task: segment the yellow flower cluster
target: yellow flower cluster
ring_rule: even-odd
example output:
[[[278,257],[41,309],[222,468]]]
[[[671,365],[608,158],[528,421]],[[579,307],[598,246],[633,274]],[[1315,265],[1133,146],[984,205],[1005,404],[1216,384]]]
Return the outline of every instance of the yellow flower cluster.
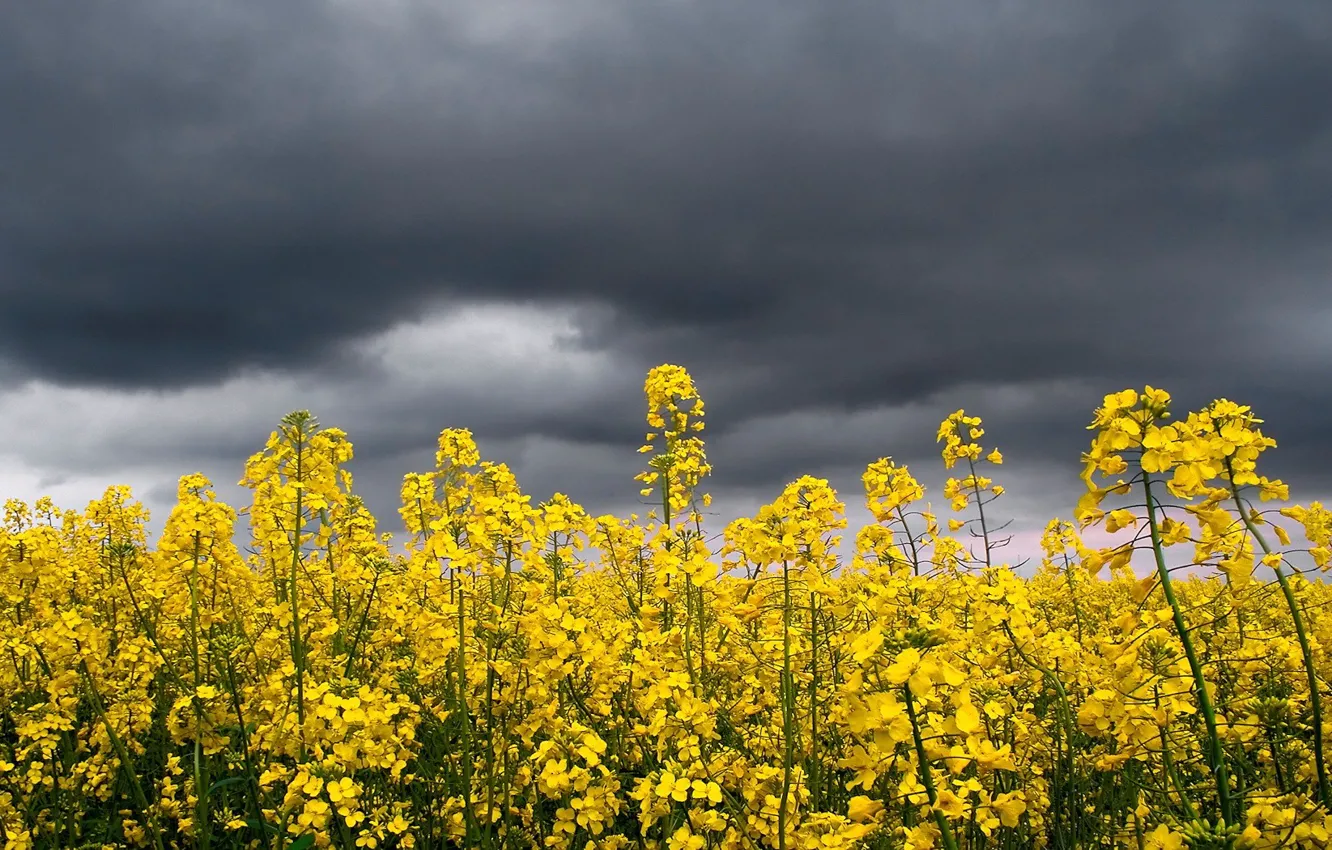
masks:
[[[241,514],[219,501],[203,475],[186,475],[156,545],[146,540],[147,511],[121,486],[79,511],[60,511],[48,500],[5,503],[0,541],[0,838],[4,850],[71,848],[550,848],[554,850],[837,850],[841,848],[1332,847],[1324,704],[1332,671],[1332,590],[1307,575],[1332,561],[1332,514],[1317,501],[1264,512],[1251,501],[1290,501],[1287,486],[1258,474],[1262,452],[1274,446],[1248,408],[1225,400],[1170,422],[1170,395],[1151,387],[1111,394],[1095,413],[1075,520],[1053,519],[1041,533],[1041,565],[1021,573],[1005,562],[994,506],[1004,491],[980,470],[1004,457],[981,446],[982,420],[957,410],[938,429],[945,468],[966,467],[942,489],[955,515],[941,528],[912,472],[885,456],[868,465],[861,482],[872,522],[856,531],[851,558],[840,553],[846,508],[827,480],[803,476],[715,541],[703,533],[703,401],[684,368],[660,366],[646,380],[649,468],[637,477],[655,506],[647,519],[592,515],[561,493],[535,505],[506,465],[483,459],[469,430],[443,430],[432,470],[404,476],[399,514],[406,533],[394,544],[352,489],[348,435],[293,412],[243,469],[253,499]],[[1094,548],[1081,535],[1093,524],[1119,541]]]

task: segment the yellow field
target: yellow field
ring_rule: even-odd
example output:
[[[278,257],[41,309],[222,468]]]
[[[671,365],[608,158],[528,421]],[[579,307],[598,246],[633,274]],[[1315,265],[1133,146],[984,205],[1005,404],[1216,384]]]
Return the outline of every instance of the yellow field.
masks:
[[[0,544],[0,836],[6,849],[98,847],[429,848],[724,848],[1327,847],[1332,826],[1325,748],[1332,591],[1300,571],[1328,565],[1332,517],[1318,502],[1261,513],[1261,503],[1290,495],[1256,468],[1268,440],[1248,409],[1225,401],[1167,420],[1168,395],[1152,388],[1109,395],[1094,415],[1084,497],[1069,521],[1047,526],[1042,567],[1026,579],[999,563],[993,540],[1000,457],[975,419],[958,411],[939,428],[951,516],[931,516],[912,474],[885,457],[864,473],[866,503],[877,522],[856,532],[853,562],[835,554],[844,507],[825,480],[801,477],[755,517],[731,523],[722,542],[703,538],[703,406],[686,371],[666,365],[650,372],[643,494],[660,505],[648,518],[592,517],[562,495],[534,507],[504,465],[480,460],[469,431],[443,431],[434,471],[405,477],[401,512],[408,555],[394,554],[342,469],[353,453],[345,434],[292,413],[244,468],[254,498],[242,521],[200,475],[185,476],[160,540],[147,544],[144,510],[119,486],[81,513],[9,501]],[[1093,524],[1115,534],[1115,548],[1088,548],[1077,531]],[[1136,545],[1158,569],[1141,580],[1127,566]],[[1210,578],[1172,576],[1166,563],[1203,564]],[[238,520],[253,529],[249,555],[232,543]]]

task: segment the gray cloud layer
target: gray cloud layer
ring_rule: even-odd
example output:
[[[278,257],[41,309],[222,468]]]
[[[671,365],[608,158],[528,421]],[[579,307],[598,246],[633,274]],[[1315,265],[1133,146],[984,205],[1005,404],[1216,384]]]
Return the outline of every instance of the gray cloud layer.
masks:
[[[291,394],[328,398],[379,464],[427,446],[438,427],[467,424],[497,441],[583,446],[605,458],[631,451],[639,436],[641,372],[656,361],[683,362],[695,372],[713,410],[718,485],[767,494],[801,471],[853,470],[879,454],[925,458],[938,416],[962,404],[990,418],[994,438],[1032,468],[1075,464],[1091,409],[1106,391],[1149,382],[1169,388],[1188,405],[1222,394],[1257,406],[1282,444],[1272,468],[1312,492],[1332,492],[1332,285],[1332,107],[1332,8],[1325,3],[890,2],[517,0],[438,3],[286,1],[86,3],[55,1],[0,7],[0,242],[0,356],[8,382],[105,389],[109,400],[233,385],[225,404],[270,412],[236,376],[289,375]],[[511,304],[526,314],[571,309],[569,339],[530,356],[601,358],[563,404],[561,381],[525,383],[518,372],[422,393],[401,363],[386,372],[375,351],[414,318],[477,304]],[[165,440],[182,464],[257,444],[272,416],[240,429]],[[420,367],[482,379],[494,365],[483,333],[472,348]],[[163,451],[164,440],[115,438],[101,450],[126,469]],[[1068,471],[1050,475],[1048,511],[1065,508]],[[373,474],[386,501],[402,469]],[[49,467],[73,466],[75,453],[50,452]],[[358,408],[347,391],[382,406]],[[588,498],[612,501],[599,483]]]

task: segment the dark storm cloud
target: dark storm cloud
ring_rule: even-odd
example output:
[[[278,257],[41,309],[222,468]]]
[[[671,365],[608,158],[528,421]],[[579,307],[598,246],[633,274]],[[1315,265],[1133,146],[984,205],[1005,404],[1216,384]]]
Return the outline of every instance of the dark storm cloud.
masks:
[[[68,384],[172,388],[219,380],[242,369],[364,369],[348,346],[437,305],[485,300],[588,304],[583,345],[615,351],[627,374],[655,361],[683,362],[697,374],[721,438],[756,418],[809,409],[835,414],[928,400],[939,407],[966,386],[1073,386],[1052,402],[1002,414],[1012,426],[1004,441],[1019,458],[1057,450],[1075,463],[1091,409],[1105,392],[1151,381],[1199,403],[1217,394],[1262,404],[1292,474],[1326,485],[1332,466],[1316,449],[1332,416],[1332,357],[1321,335],[1286,330],[1329,303],[1332,232],[1332,8],[1323,3],[1042,3],[570,2],[554,17],[539,3],[72,3],[59,1],[0,9],[0,106],[12,124],[0,138],[0,356],[8,370]],[[624,445],[636,439],[642,398],[609,401],[531,414],[476,404],[477,429]],[[367,439],[384,453],[406,450],[420,429],[385,423]],[[753,456],[754,479],[785,465]],[[910,451],[929,452],[932,424]]]

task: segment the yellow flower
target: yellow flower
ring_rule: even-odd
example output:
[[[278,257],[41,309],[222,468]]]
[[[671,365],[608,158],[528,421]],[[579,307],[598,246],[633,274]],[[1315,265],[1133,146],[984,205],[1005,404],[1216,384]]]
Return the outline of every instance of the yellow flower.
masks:
[[[967,812],[965,801],[948,789],[942,789],[937,794],[937,798],[933,808],[941,812],[950,819],[959,819]]]
[[[964,734],[971,734],[981,729],[980,713],[972,703],[966,703],[958,708],[955,716],[955,720],[958,730]]]
[[[854,822],[863,823],[874,819],[884,808],[882,802],[863,795],[852,796],[849,802],[847,817]]]

